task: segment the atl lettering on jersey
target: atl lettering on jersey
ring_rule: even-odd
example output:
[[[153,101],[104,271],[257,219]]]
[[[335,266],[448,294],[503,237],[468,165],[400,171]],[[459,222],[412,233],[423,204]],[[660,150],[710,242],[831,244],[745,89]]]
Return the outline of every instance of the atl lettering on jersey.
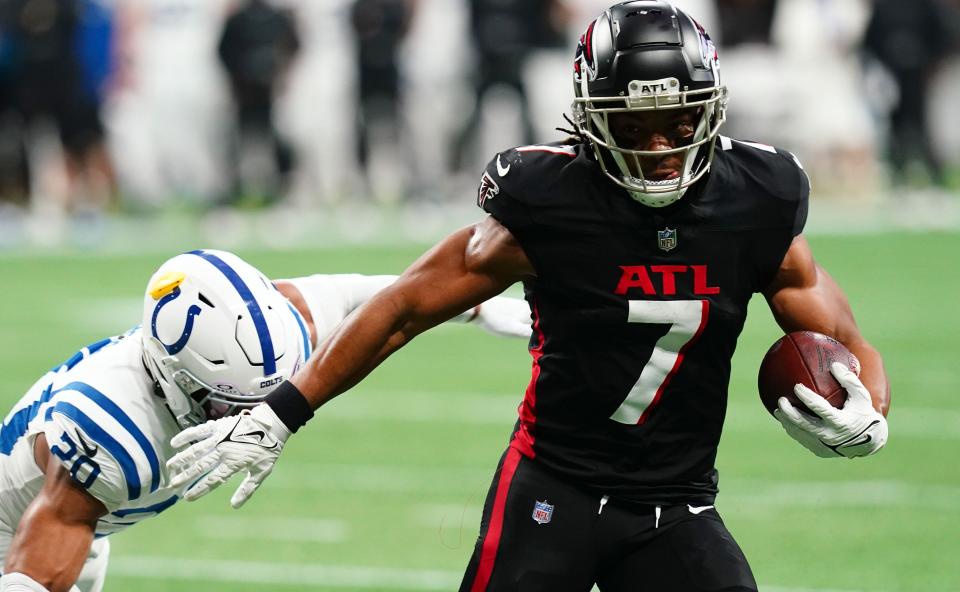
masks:
[[[666,296],[676,295],[678,281],[692,282],[694,295],[715,295],[720,294],[720,287],[710,286],[708,280],[708,265],[628,265],[621,266],[622,274],[614,293],[618,295],[627,295],[632,290],[641,290],[644,295],[649,296],[659,295]]]

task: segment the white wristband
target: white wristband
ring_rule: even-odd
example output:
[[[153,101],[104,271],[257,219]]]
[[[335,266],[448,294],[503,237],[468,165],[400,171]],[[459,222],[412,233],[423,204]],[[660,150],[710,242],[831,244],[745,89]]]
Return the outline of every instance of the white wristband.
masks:
[[[3,574],[0,578],[0,592],[49,592],[46,588],[28,576],[18,572]]]

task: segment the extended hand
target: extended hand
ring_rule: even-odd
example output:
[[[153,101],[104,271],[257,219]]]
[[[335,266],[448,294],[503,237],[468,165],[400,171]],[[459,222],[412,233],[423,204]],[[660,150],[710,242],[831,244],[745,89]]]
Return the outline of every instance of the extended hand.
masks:
[[[779,399],[778,408],[774,413],[789,435],[816,455],[822,457],[836,457],[841,456],[851,458],[874,454],[887,443],[888,427],[885,417],[874,409],[870,394],[854,372],[842,364],[833,363],[830,371],[847,392],[847,399],[842,409],[835,408],[817,393],[798,383],[793,390],[797,396],[817,417],[813,417],[799,411],[784,396]]]
[[[182,431],[171,439],[171,445],[178,448],[193,442],[190,447],[178,453],[166,463],[171,475],[171,485],[176,488],[199,479],[198,483],[189,488],[184,495],[184,499],[191,501],[198,499],[224,483],[235,474],[246,471],[246,477],[231,498],[231,504],[235,509],[241,507],[272,471],[285,442],[291,433],[268,405],[261,404],[248,411],[244,411],[239,415],[208,422]]]
[[[473,322],[487,332],[499,336],[528,338],[531,333],[531,315],[529,306],[525,300],[506,297],[495,297],[477,306],[477,315]]]

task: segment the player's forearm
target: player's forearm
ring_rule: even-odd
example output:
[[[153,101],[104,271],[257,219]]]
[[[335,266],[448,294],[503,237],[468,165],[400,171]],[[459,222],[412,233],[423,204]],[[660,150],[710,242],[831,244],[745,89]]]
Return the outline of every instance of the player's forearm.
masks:
[[[313,355],[304,369],[290,380],[305,397],[312,408],[316,409],[359,382],[387,357],[407,342],[413,336],[404,332],[409,313],[388,294],[375,297],[337,328]]]
[[[311,358],[307,366],[290,380],[314,410],[358,382],[369,373],[384,359],[420,333],[500,293],[513,282],[513,278],[469,269],[464,253],[473,233],[473,228],[465,228],[451,235],[420,258],[393,284],[381,291],[359,308],[338,327]]]
[[[3,573],[21,573],[28,576],[51,592],[68,592],[79,576],[93,541],[94,529],[91,523],[65,521],[58,517],[56,509],[35,502],[24,516],[13,540],[3,568]]]

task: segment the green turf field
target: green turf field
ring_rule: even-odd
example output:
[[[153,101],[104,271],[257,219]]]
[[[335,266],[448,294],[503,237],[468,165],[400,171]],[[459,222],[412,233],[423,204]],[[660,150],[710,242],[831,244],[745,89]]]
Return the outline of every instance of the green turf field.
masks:
[[[303,590],[455,590],[476,536],[483,497],[514,420],[515,409],[528,378],[530,363],[523,341],[493,338],[472,327],[444,326],[424,335],[377,370],[362,386],[323,409],[305,431],[292,439],[272,477],[241,512],[229,509],[230,486],[194,504],[180,504],[159,517],[114,537],[108,592]],[[762,301],[757,301],[734,362],[728,421],[720,451],[721,491],[718,507],[752,563],[762,590],[771,592],[960,591],[960,471],[957,467],[960,444],[960,344],[960,276],[955,259],[960,250],[960,234],[912,234],[811,238],[816,254],[848,292],[863,331],[885,355],[894,388],[890,444],[877,457],[853,461],[818,459],[790,440],[764,411],[755,394],[755,373],[764,350],[779,335]],[[0,254],[4,285],[0,303],[0,404],[7,410],[36,377],[86,343],[137,324],[142,285],[164,256],[104,257]],[[421,247],[240,253],[274,277],[320,272],[398,272],[421,252]]]

